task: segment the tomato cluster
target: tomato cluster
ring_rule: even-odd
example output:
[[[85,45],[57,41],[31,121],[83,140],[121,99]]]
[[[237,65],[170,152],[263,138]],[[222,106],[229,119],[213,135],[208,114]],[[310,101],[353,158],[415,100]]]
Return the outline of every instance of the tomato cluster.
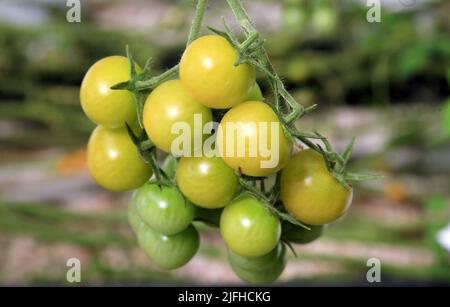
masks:
[[[292,156],[294,140],[287,132],[274,109],[265,102],[255,78],[254,68],[247,63],[236,64],[238,53],[226,39],[220,36],[208,35],[193,41],[183,53],[179,66],[179,79],[162,82],[146,98],[142,114],[142,129],[138,123],[134,97],[127,89],[110,89],[113,85],[129,80],[130,65],[127,58],[118,56],[107,57],[94,64],[87,73],[81,85],[81,104],[87,116],[99,126],[92,133],[88,146],[88,166],[93,178],[102,186],[112,191],[125,191],[134,190],[129,211],[129,221],[137,236],[139,244],[154,263],[163,269],[175,269],[187,263],[199,249],[199,234],[193,223],[202,222],[219,228],[228,249],[229,263],[237,275],[248,283],[268,283],[277,279],[286,266],[287,256],[285,243],[307,244],[321,236],[325,225],[336,220],[349,208],[352,198],[351,187],[342,185],[330,172],[322,155],[310,149],[300,151]],[[172,127],[180,121],[194,130],[196,115],[201,115],[204,124],[218,118],[220,122],[214,131],[203,131],[200,137],[193,134],[189,137],[193,145],[188,151],[189,155],[177,157],[171,156],[173,144],[179,135]],[[135,130],[138,135],[145,133],[153,146],[169,154],[161,168],[153,169],[129,136],[130,130]],[[242,156],[210,155],[205,153],[194,155],[212,138],[218,152],[227,152],[237,146],[237,138],[233,138],[225,128],[228,123],[233,123],[245,140]],[[271,204],[264,197],[271,193],[261,188],[259,194],[247,189],[242,179],[263,182],[279,177],[279,197]],[[278,152],[278,160],[273,166],[262,167],[263,154],[252,154],[249,145],[253,139],[264,140]],[[282,217],[289,214],[300,223],[294,223]],[[270,130],[263,132],[260,123],[267,123]],[[153,172],[163,174],[163,180],[157,176],[150,178]],[[279,142],[270,142],[275,137]],[[125,122],[132,129],[126,129]]]

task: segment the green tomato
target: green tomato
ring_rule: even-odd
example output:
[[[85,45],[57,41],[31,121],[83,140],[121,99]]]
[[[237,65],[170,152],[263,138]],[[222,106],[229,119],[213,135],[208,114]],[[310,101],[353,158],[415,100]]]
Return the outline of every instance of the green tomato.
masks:
[[[109,190],[116,191],[126,191],[135,189],[141,186],[149,179],[152,174],[152,169],[140,156],[135,146],[132,142],[125,128],[106,128],[102,126],[98,126],[92,133],[88,142],[87,155],[87,164],[91,175],[96,182],[103,187]]]
[[[178,164],[178,162],[177,158],[172,155],[168,155],[163,162],[162,167],[162,168],[169,177],[173,179],[175,176]]]
[[[140,231],[138,230],[142,228],[146,225],[145,224],[140,217],[138,213],[136,203],[137,195],[137,191],[134,191],[132,197],[131,203],[128,210],[128,221],[131,227],[135,234],[136,234]]]
[[[246,101],[264,101],[264,98],[260,87],[256,81],[250,90],[250,91],[246,99]]]
[[[158,232],[145,225],[139,229],[137,235],[139,244],[151,261],[160,267],[160,268],[169,270],[178,268],[184,265],[191,260],[193,256],[197,253],[199,246],[199,234],[195,227],[191,224],[190,226],[181,232],[173,235],[165,235]]]
[[[200,221],[212,227],[214,227],[218,228],[220,224],[220,218],[223,211],[223,208],[213,209],[207,209],[200,207],[196,206],[195,221]]]
[[[136,200],[136,204],[139,215],[144,222],[145,223],[154,230],[166,235],[172,235],[186,229],[193,220],[195,212],[195,209],[192,203],[184,199],[183,195],[174,187],[163,186],[159,187],[156,183],[148,183],[143,186],[137,191]]]
[[[239,278],[248,283],[255,284],[266,284],[274,282],[282,273],[287,263],[287,255],[285,246],[282,244],[278,244],[274,249],[267,254],[259,257],[244,257],[237,254],[230,250],[228,250],[228,260],[233,270]]]
[[[268,253],[275,247],[279,240],[281,232],[281,228],[279,219],[268,211],[260,201],[252,197],[246,196],[236,200],[230,204],[226,206],[221,216],[220,223],[220,228],[221,234],[227,245],[232,251],[240,255],[248,257],[255,257],[262,256]]]
[[[180,159],[176,175],[176,179],[179,187],[185,197],[198,206],[211,209],[223,207],[228,204],[239,190],[239,185],[238,178],[234,171],[219,157],[204,157],[184,157]]]
[[[323,233],[324,229],[327,225],[309,226],[310,230],[303,228],[304,227],[297,226],[287,222],[282,222],[282,234],[281,236],[282,240],[298,244],[306,244],[311,242],[319,238]]]

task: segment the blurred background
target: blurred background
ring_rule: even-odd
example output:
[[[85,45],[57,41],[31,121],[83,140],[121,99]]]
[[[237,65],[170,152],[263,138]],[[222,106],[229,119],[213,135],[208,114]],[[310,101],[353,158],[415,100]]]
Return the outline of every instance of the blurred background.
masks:
[[[381,260],[381,281],[400,285],[450,283],[450,34],[450,1],[401,0],[381,1],[381,22],[368,23],[366,1],[248,0],[243,2],[267,41],[267,49],[278,71],[297,100],[305,105],[318,104],[318,110],[297,123],[306,130],[316,129],[324,133],[341,150],[353,135],[357,138],[351,169],[380,172],[386,175],[385,179],[356,185],[353,205],[348,215],[329,227],[322,238],[308,245],[294,247],[299,257],[291,255],[286,270],[277,283],[298,285],[343,284],[367,285],[367,259],[375,257]],[[110,193],[97,186],[88,174],[85,157],[87,139],[94,126],[83,114],[79,102],[79,85],[88,67],[104,56],[124,53],[127,43],[140,64],[153,56],[156,74],[176,64],[183,50],[195,4],[194,0],[81,1],[81,23],[69,23],[66,19],[67,8],[65,0],[1,0],[0,5],[0,285],[66,284],[67,258],[80,258],[82,282],[92,284],[241,284],[227,263],[224,244],[217,230],[199,225],[202,233],[200,251],[187,266],[171,272],[160,271],[151,264],[137,245],[125,217],[131,194]],[[222,15],[237,28],[225,1],[211,1],[204,24],[220,28]],[[261,77],[259,81],[268,99],[267,85]]]

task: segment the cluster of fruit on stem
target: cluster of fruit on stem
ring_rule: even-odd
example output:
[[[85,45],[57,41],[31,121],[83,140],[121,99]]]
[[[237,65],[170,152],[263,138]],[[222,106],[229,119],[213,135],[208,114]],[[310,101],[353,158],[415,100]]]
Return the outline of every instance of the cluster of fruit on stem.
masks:
[[[326,138],[318,133],[300,132],[293,123],[316,107],[306,108],[296,102],[286,89],[269,60],[260,35],[253,26],[239,0],[227,0],[245,34],[245,39],[241,43],[224,21],[225,31],[210,29],[217,35],[198,36],[208,0],[199,0],[186,48],[179,64],[158,76],[150,77],[151,59],[140,69],[127,47],[127,58],[118,56],[107,57],[94,64],[85,75],[80,90],[81,105],[88,117],[99,125],[92,134],[88,144],[88,167],[95,180],[105,188],[115,191],[135,190],[129,213],[129,220],[141,246],[152,261],[165,269],[176,269],[188,262],[199,249],[199,235],[192,222],[197,220],[218,227],[229,251],[229,262],[238,276],[249,282],[270,282],[278,278],[286,264],[286,247],[293,243],[305,244],[317,239],[321,234],[325,225],[334,221],[346,212],[352,201],[353,190],[346,179],[366,179],[370,178],[344,171],[353,147],[353,140],[342,155],[334,151]],[[243,156],[227,155],[182,155],[178,160],[170,153],[178,136],[172,129],[181,122],[194,129],[197,115],[208,123],[220,120],[219,126],[206,133],[201,127],[200,145],[204,151],[204,135],[210,135],[217,148],[235,153],[237,142],[233,133],[243,136],[246,147],[252,138],[270,145],[277,158],[266,161],[261,152],[254,156],[247,147]],[[266,76],[274,95],[273,103],[265,101],[255,80],[255,68]],[[162,168],[157,161],[157,148],[169,154]],[[309,147],[292,156],[293,143],[298,141]],[[228,132],[227,124],[232,124],[237,131]],[[272,187],[265,189],[271,178]],[[263,124],[264,130],[254,123]],[[192,146],[186,144],[192,154]],[[126,69],[130,73],[124,78]],[[148,180],[153,173],[154,180]]]

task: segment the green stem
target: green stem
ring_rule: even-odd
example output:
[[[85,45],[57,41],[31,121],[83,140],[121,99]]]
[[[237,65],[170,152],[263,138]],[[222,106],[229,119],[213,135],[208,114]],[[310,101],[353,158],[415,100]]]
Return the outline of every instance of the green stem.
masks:
[[[151,78],[147,80],[140,81],[136,81],[135,84],[135,88],[140,91],[146,90],[149,89],[153,89],[160,85],[162,83],[176,76],[178,72],[179,67],[178,64],[161,74],[157,76]]]
[[[198,0],[197,3],[195,15],[192,23],[189,35],[187,42],[187,46],[188,45],[198,37],[202,23],[203,18],[208,4],[208,0]]]
[[[284,93],[290,97],[283,97],[283,99],[275,99],[275,107],[278,111],[281,109],[279,104],[282,100],[286,103],[288,103],[289,107],[294,110],[297,115],[298,116],[304,113],[304,107],[300,104],[296,103],[295,105],[291,104],[288,98],[291,98],[289,93],[285,89],[284,85],[274,68],[265,49],[261,46],[257,52],[257,57],[261,65],[272,75],[275,80],[269,80],[272,82],[269,82],[271,89],[275,95],[279,95],[279,93]],[[258,32],[251,22],[249,17],[242,5],[241,0],[226,0],[241,27],[247,36],[251,36]],[[293,118],[289,118],[289,120],[284,122],[291,122]]]
[[[153,89],[162,83],[166,81],[175,77],[178,73],[179,69],[179,65],[178,64],[161,74],[157,76],[151,78],[147,80],[139,81],[135,81],[135,88],[140,91],[151,89]],[[198,0],[195,13],[195,16],[190,29],[189,36],[187,43],[188,45],[199,36],[200,30],[205,12],[208,4],[208,0]]]

